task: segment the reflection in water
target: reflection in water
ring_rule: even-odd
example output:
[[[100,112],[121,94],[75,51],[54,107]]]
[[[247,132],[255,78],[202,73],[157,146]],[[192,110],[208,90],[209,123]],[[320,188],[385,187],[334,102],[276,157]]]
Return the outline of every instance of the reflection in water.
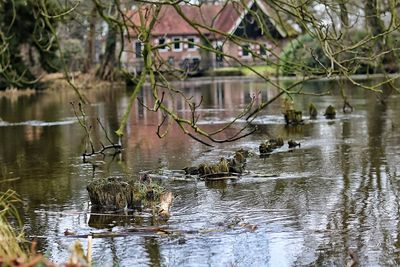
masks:
[[[75,121],[69,102],[78,100],[71,92],[49,92],[24,96],[17,99],[0,98],[0,180],[16,179],[0,184],[1,191],[11,187],[19,193],[24,201],[22,208],[28,234],[40,236],[40,247],[52,260],[61,261],[68,256],[68,247],[75,241],[62,235],[66,228],[72,229],[79,234],[86,234],[92,231],[116,231],[137,225],[159,225],[148,213],[103,216],[91,214],[86,187],[88,181],[94,178],[113,176],[135,176],[140,170],[178,169],[208,161],[218,161],[220,157],[229,157],[237,148],[245,148],[257,154],[259,142],[274,137],[297,140],[302,147],[290,150],[285,146],[276,150],[267,158],[250,157],[246,168],[250,171],[237,181],[222,181],[207,183],[200,181],[174,181],[166,178],[162,181],[176,196],[168,227],[185,232],[182,236],[172,237],[139,234],[126,237],[95,239],[93,249],[95,262],[108,266],[115,264],[123,266],[163,266],[190,265],[235,266],[346,265],[350,249],[359,255],[361,266],[400,265],[400,252],[399,161],[400,116],[399,96],[387,93],[380,100],[373,94],[347,86],[350,102],[357,109],[351,114],[339,113],[336,120],[326,122],[321,113],[330,104],[334,104],[339,111],[342,103],[336,83],[311,82],[304,87],[305,92],[320,93],[330,89],[333,94],[322,97],[295,95],[295,109],[307,110],[309,102],[313,102],[320,112],[318,119],[301,126],[285,127],[279,102],[274,103],[260,114],[260,118],[253,122],[259,126],[259,132],[239,142],[221,145],[209,149],[183,135],[181,131],[172,125],[167,139],[159,139],[155,133],[157,126],[162,120],[162,114],[149,112],[141,105],[136,105],[130,115],[126,135],[123,140],[125,148],[119,157],[94,158],[91,163],[83,164],[79,155],[84,151],[85,139],[83,131]],[[218,81],[211,83],[177,83],[197,104],[203,99],[203,104],[198,110],[202,126],[213,130],[235,116],[256,95],[258,103],[274,96],[277,92],[263,83],[236,81]],[[96,122],[96,117],[100,118],[108,132],[115,130],[127,104],[131,89],[111,88],[106,90],[86,92],[91,103],[87,113],[94,127],[93,134],[96,140],[105,140]],[[164,104],[185,117],[191,112],[184,100],[166,96]],[[258,226],[254,234],[240,227],[227,227],[234,217]],[[144,105],[153,106],[151,91],[144,87],[138,97]]]
[[[145,249],[147,252],[149,259],[149,265],[152,266],[161,266],[161,259],[160,248],[159,244],[158,239],[157,239],[153,237],[144,237],[144,243]]]
[[[102,214],[98,213],[97,214],[98,210],[93,210],[92,208],[89,218],[88,225],[93,228],[99,229],[103,229],[107,228],[111,230],[114,226],[128,226],[132,224],[136,224],[141,225],[142,222],[143,224],[143,218],[138,216],[134,216],[133,214]]]
[[[215,181],[206,181],[205,184],[207,188],[212,189],[216,189],[222,192],[227,188],[227,186],[228,182],[225,180],[217,180]]]

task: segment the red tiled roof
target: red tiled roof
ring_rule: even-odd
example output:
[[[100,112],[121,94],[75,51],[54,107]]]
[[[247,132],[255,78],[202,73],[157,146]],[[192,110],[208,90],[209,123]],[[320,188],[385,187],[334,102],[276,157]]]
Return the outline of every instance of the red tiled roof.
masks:
[[[199,6],[191,5],[180,5],[178,6],[187,19],[194,22],[214,29],[223,32],[229,32],[234,27],[242,12],[243,8],[237,2],[228,2],[227,4],[207,5],[204,4]],[[164,5],[161,10],[158,19],[151,32],[152,36],[171,35],[197,35],[198,31],[181,16],[173,6],[169,5]],[[139,10],[135,10],[129,15],[131,23],[134,25],[129,33],[133,36],[137,36],[137,30],[135,26],[140,26],[140,21]],[[140,11],[148,17],[152,16],[154,10],[150,9],[149,6],[141,6]],[[199,27],[198,29],[205,34],[209,34],[210,32],[207,28]],[[147,26],[150,20],[150,19],[145,20]],[[148,12],[142,12],[148,9]]]

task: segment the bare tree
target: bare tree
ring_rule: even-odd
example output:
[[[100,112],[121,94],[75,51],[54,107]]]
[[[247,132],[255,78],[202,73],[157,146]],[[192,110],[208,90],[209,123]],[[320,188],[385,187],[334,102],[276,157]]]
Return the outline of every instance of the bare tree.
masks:
[[[398,77],[386,75],[398,71],[397,49],[392,38],[399,28],[397,17],[397,4],[392,0],[382,3],[375,0],[366,0],[363,5],[354,0],[270,0],[212,1],[214,6],[219,6],[218,12],[210,14],[209,4],[202,1],[135,1],[133,7],[129,2],[92,0],[94,7],[89,15],[90,27],[88,41],[88,58],[92,59],[93,21],[101,19],[108,25],[105,53],[98,72],[99,76],[106,79],[114,78],[116,72],[122,73],[136,84],[131,96],[126,112],[122,115],[120,127],[116,132],[119,137],[123,135],[130,111],[137,98],[138,92],[147,84],[152,93],[154,104],[146,107],[149,111],[162,113],[164,118],[156,129],[158,136],[163,137],[168,131],[167,124],[175,123],[185,134],[204,144],[231,142],[246,136],[254,131],[252,121],[265,107],[283,95],[300,94],[304,93],[296,86],[306,81],[323,77],[338,77],[346,79],[355,85],[379,93],[382,85],[387,84],[394,86],[393,81]],[[174,64],[160,54],[160,49],[172,49],[179,43],[194,46],[202,52],[200,66],[204,69],[212,67],[211,63],[216,56],[226,64],[248,69],[265,82],[279,91],[277,96],[265,102],[256,102],[254,98],[249,101],[249,105],[230,122],[213,132],[207,131],[197,123],[199,119],[198,108],[202,101],[195,103],[191,97],[173,86],[169,74],[182,79],[188,75],[187,67]],[[157,26],[166,10],[172,10],[175,18],[188,25],[199,37],[199,41],[166,39],[162,43],[154,42]],[[286,46],[292,49],[296,47],[302,39],[296,36],[307,36],[316,46],[306,52],[311,56],[312,62],[305,62],[300,59],[294,60],[282,56],[282,40],[286,40]],[[38,21],[44,21],[49,28],[50,35],[58,42],[56,28],[49,22],[49,18],[61,18],[66,14],[73,14],[80,2],[73,1],[72,1],[57,13],[51,13],[43,4],[39,6]],[[298,81],[287,87],[272,79],[271,75],[258,71],[254,64],[273,66],[278,70],[289,66],[292,72],[299,77]],[[381,66],[375,70],[383,74],[384,79],[371,84],[356,81],[352,75],[357,72],[363,64],[375,64]],[[164,101],[167,97],[174,98],[182,98],[191,111],[190,115],[181,115]],[[136,56],[140,57],[141,70],[137,73],[132,73],[121,61],[124,55]],[[245,125],[227,137],[219,138],[223,132],[236,123],[240,119],[245,119]],[[356,40],[347,32],[360,31],[359,24],[364,21],[369,29],[361,39]],[[6,33],[1,32],[1,55],[6,55],[8,41]],[[221,25],[233,16],[238,16],[234,28],[226,29]],[[246,54],[252,61],[247,61],[235,54],[230,53],[226,47],[235,47],[242,55]],[[187,5],[197,9],[195,17],[187,12]],[[79,95],[79,92],[69,77],[67,68],[65,69],[66,77]],[[135,41],[140,52],[131,50]],[[345,105],[349,103],[343,90],[342,92]],[[384,21],[383,14],[390,19]],[[87,66],[91,65],[88,59]]]

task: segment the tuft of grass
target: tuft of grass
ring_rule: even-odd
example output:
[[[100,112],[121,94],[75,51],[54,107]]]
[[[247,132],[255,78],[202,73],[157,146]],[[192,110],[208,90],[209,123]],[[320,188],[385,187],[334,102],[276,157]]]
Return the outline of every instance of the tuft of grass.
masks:
[[[0,97],[13,98],[13,97],[26,96],[30,96],[35,94],[36,92],[37,91],[31,88],[19,89],[14,87],[10,87],[5,90],[0,90]]]
[[[235,67],[226,67],[222,68],[219,68],[212,70],[210,74],[214,76],[243,76],[243,74],[240,69],[241,68]]]
[[[213,74],[216,76],[256,76],[257,74],[253,72],[254,71],[246,67],[224,67],[222,68],[218,68],[213,70]],[[257,66],[251,66],[252,69],[261,74],[266,76],[271,75],[276,73],[276,68],[275,66],[267,65],[261,65]]]
[[[10,189],[5,192],[0,192],[0,257],[3,262],[10,262],[15,259],[21,259],[25,261],[29,258],[26,250],[23,244],[25,241],[23,237],[23,232],[18,233],[12,226],[9,220],[13,220],[17,222],[21,226],[22,224],[17,210],[15,205],[21,201],[17,195],[15,191]]]
[[[13,226],[15,221],[17,227],[22,227],[22,223],[16,205],[21,202],[21,201],[16,192],[10,189],[5,192],[0,192],[0,266],[24,266],[29,267],[34,266],[53,267],[57,264],[52,263],[41,254],[36,253],[36,242],[29,243],[25,238],[22,230],[18,232]],[[75,247],[72,248],[70,259],[63,266],[87,266],[88,262],[86,257],[79,257],[82,253]],[[81,253],[76,256],[78,252]],[[77,259],[81,261],[76,261]]]
[[[275,66],[267,65],[261,65],[257,66],[252,66],[253,69],[259,73],[263,75],[270,75],[276,73],[276,69]],[[257,75],[250,69],[245,67],[241,67],[240,69],[244,76],[252,76]]]

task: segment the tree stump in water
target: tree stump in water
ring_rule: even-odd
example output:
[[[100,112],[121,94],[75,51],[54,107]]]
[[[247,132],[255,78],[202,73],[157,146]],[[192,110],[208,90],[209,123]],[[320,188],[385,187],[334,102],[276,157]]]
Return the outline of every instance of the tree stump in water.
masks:
[[[142,183],[131,180],[127,180],[120,178],[108,178],[106,179],[97,179],[90,182],[87,188],[92,206],[102,210],[121,210],[125,208],[135,209],[136,208],[140,208],[145,201],[150,201],[159,200],[161,193],[162,195],[163,190],[159,185],[151,183]]]
[[[318,112],[316,106],[312,103],[310,103],[309,108],[309,115],[311,120],[313,120],[317,119]]]
[[[234,157],[226,159],[222,157],[218,163],[213,164],[207,163],[203,163],[196,167],[186,167],[183,169],[187,175],[197,175],[201,178],[208,180],[216,178],[221,178],[232,179],[243,172],[246,164],[246,159],[249,155],[248,151],[241,149],[236,151]]]
[[[331,105],[329,105],[326,109],[324,116],[327,118],[325,119],[335,119],[336,115],[336,109]]]
[[[163,194],[162,194],[160,198],[159,212],[159,216],[160,216],[165,219],[168,219],[170,216],[170,209],[172,205],[173,197],[173,196],[172,192],[167,192]]]
[[[303,124],[302,113],[302,111],[298,111],[293,109],[289,109],[291,110],[286,110],[286,112],[284,114],[285,123],[288,125],[296,125]]]
[[[283,139],[279,137],[280,138],[275,139],[271,139],[264,142],[259,145],[259,150],[260,156],[265,156],[269,154],[274,150],[277,148],[281,147],[285,144],[284,143]]]
[[[288,143],[288,147],[290,148],[294,148],[298,146],[299,147],[301,147],[301,144],[295,141],[291,140],[289,140]]]

